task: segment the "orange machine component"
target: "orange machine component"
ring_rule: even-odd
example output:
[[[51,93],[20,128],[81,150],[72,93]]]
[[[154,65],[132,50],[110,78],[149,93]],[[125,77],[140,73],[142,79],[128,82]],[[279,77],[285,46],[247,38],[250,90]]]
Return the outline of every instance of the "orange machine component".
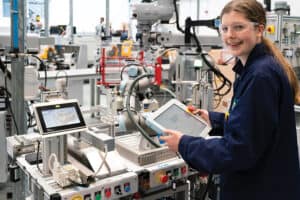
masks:
[[[272,34],[276,33],[275,32],[275,26],[273,25],[268,25],[266,28],[267,33]]]

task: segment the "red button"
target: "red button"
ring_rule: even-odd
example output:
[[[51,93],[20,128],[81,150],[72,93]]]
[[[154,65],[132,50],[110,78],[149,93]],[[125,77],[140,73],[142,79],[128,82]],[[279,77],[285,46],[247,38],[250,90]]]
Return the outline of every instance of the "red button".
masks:
[[[163,175],[160,177],[160,181],[163,183],[166,183],[168,180],[168,176],[167,175]]]
[[[111,197],[111,192],[110,187],[109,189],[105,189],[105,195],[107,198]]]
[[[188,105],[187,108],[189,112],[192,112],[196,110],[196,108],[192,105]]]
[[[186,166],[185,166],[181,168],[181,173],[184,174],[188,171],[187,170]]]
[[[137,192],[137,194],[136,192],[133,196],[133,199],[140,199],[141,198],[141,194]]]

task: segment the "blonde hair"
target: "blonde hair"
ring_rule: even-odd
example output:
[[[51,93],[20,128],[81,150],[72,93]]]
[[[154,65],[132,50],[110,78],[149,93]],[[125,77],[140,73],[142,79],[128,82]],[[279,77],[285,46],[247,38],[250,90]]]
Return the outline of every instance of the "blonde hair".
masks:
[[[233,0],[227,4],[223,9],[221,13],[221,19],[224,14],[234,11],[243,14],[249,21],[254,22],[261,24],[265,26],[266,24],[266,13],[263,7],[260,3],[255,0]],[[294,102],[299,105],[300,101],[300,90],[298,80],[295,72],[292,66],[291,65],[285,58],[277,47],[267,38],[263,37],[262,42],[264,43],[268,50],[274,57],[283,69],[287,76],[291,87],[293,89],[294,95]]]

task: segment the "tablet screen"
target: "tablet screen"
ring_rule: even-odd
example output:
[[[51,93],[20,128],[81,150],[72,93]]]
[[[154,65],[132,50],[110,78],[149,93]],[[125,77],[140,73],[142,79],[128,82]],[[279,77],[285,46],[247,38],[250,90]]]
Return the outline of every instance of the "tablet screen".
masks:
[[[165,128],[170,129],[176,130],[188,135],[196,136],[200,136],[201,132],[205,130],[207,126],[205,123],[198,119],[194,116],[181,108],[177,105],[173,104],[170,106],[161,113],[156,117],[153,120]]]
[[[77,102],[61,102],[63,103],[58,103],[50,105],[41,105],[36,107],[36,115],[37,115],[36,119],[39,123],[41,127],[43,134],[48,134],[52,132],[60,132],[72,129],[81,128],[86,126],[81,111]]]

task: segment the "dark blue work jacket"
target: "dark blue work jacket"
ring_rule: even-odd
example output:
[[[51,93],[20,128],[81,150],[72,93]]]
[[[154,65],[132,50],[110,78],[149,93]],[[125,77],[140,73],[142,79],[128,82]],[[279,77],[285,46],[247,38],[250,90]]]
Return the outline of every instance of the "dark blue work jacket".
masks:
[[[273,56],[267,53],[266,48],[264,44],[259,44],[252,50],[244,67],[240,61],[234,66],[234,71],[239,75],[234,84],[234,94],[229,116],[226,120],[224,113],[210,112],[209,115],[214,134],[220,134],[224,137],[211,139],[195,138],[190,136],[184,135],[180,141],[179,146],[179,151],[185,161],[192,167],[202,172],[221,174],[221,200],[300,200],[300,173],[298,155],[294,109],[293,92],[291,88],[286,75]]]

